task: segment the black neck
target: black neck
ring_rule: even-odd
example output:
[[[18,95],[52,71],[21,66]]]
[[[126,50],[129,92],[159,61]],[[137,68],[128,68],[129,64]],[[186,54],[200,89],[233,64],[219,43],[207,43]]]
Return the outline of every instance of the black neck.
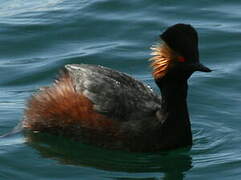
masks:
[[[162,126],[161,136],[169,142],[166,142],[178,146],[192,145],[192,136],[190,123],[188,110],[187,105],[187,93],[188,89],[187,78],[180,78],[176,79],[170,78],[165,78],[165,77],[160,80],[156,80],[156,82],[160,89],[162,97],[162,112],[167,115],[167,119],[165,121]]]

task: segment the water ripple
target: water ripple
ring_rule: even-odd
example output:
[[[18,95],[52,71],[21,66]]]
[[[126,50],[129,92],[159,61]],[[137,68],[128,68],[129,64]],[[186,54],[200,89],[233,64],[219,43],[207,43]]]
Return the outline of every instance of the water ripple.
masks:
[[[194,165],[198,168],[218,165],[222,164],[226,164],[238,162],[241,162],[240,151],[241,150],[234,150],[237,145],[238,147],[238,143],[241,139],[239,138],[235,138],[238,136],[239,132],[233,129],[223,126],[223,124],[217,123],[213,123],[209,124],[205,123],[196,123],[195,122],[194,127],[198,126],[198,129],[194,128],[194,145],[192,149],[191,153],[193,156],[193,161]]]
[[[111,151],[76,143],[59,137],[53,137],[22,133],[0,138],[0,166],[2,179],[49,179],[53,177],[60,179],[180,179],[240,179],[241,156],[240,147],[240,107],[241,101],[240,90],[241,86],[240,77],[241,64],[240,60],[240,33],[241,29],[240,18],[240,2],[233,0],[228,1],[222,0],[216,2],[207,0],[201,1],[176,1],[136,0],[130,1],[96,0],[89,1],[85,0],[68,1],[64,0],[44,0],[40,1],[18,0],[5,1],[1,0],[0,15],[1,32],[0,41],[0,131],[0,135],[9,132],[21,121],[25,102],[30,95],[40,87],[50,84],[65,64],[76,63],[101,64],[130,74],[138,79],[148,83],[155,91],[159,92],[151,76],[147,61],[150,52],[149,47],[158,40],[158,35],[169,25],[180,22],[191,24],[197,28],[200,36],[200,58],[203,63],[213,69],[213,73],[195,73],[189,82],[190,86],[188,101],[193,128],[194,144],[191,150],[183,149],[167,152],[141,154]],[[40,167],[44,171],[39,171]]]

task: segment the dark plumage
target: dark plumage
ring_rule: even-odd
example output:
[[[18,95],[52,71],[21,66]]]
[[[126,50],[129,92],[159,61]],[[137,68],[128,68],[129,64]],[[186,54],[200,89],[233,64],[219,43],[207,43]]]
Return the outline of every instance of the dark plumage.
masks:
[[[67,136],[79,141],[113,149],[122,149],[132,151],[156,151],[166,149],[170,149],[187,146],[192,144],[192,136],[186,100],[187,96],[187,81],[193,72],[199,70],[199,71],[210,72],[208,68],[199,63],[198,44],[198,38],[197,33],[192,26],[183,24],[178,24],[169,28],[160,36],[166,44],[160,46],[158,45],[152,48],[154,57],[151,59],[152,63],[154,79],[161,91],[162,98],[153,92],[149,87],[125,74],[105,67],[93,65],[79,64],[66,65],[64,71],[54,85],[44,89],[32,96],[28,102],[25,112],[25,117],[22,125],[27,129],[34,131],[47,132]]]

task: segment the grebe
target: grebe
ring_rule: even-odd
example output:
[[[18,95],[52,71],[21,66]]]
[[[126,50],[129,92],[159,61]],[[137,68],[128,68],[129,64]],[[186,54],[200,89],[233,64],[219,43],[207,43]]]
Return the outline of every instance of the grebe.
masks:
[[[170,27],[159,36],[164,43],[151,47],[153,57],[150,59],[153,70],[153,76],[155,81],[161,92],[161,96],[157,95],[147,86],[124,73],[119,72],[108,68],[96,65],[78,64],[72,64],[66,65],[59,77],[52,86],[43,89],[31,97],[27,104],[23,122],[23,127],[32,131],[39,132],[45,132],[57,135],[66,136],[75,140],[108,148],[140,152],[147,152],[173,149],[192,145],[192,135],[186,99],[187,99],[188,81],[193,72],[197,71],[210,72],[211,70],[203,65],[199,62],[198,37],[196,30],[190,25],[184,24],[177,24]]]

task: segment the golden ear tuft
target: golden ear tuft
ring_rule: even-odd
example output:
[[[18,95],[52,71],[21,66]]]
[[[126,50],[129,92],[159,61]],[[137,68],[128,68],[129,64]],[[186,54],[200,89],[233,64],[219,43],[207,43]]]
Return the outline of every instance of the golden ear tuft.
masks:
[[[157,79],[162,77],[166,74],[171,63],[174,58],[175,60],[175,53],[165,44],[156,44],[158,45],[153,45],[151,48],[152,52],[151,54],[153,57],[149,59],[151,62],[151,66],[153,69],[153,73],[152,73],[154,78]]]

